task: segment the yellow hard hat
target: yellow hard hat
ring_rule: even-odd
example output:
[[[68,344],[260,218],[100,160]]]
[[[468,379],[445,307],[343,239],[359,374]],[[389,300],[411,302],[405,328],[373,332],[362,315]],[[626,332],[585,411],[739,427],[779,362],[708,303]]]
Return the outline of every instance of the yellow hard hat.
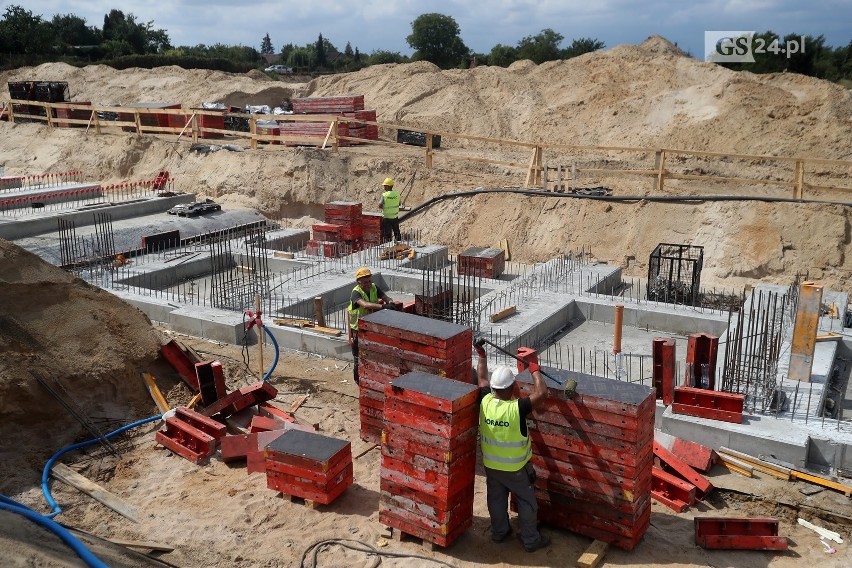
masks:
[[[369,268],[365,267],[360,267],[355,274],[356,280],[360,280],[362,278],[367,277],[372,275],[372,274]]]
[[[394,180],[391,178],[386,178],[383,183],[382,185],[385,186],[393,187],[394,185]]]

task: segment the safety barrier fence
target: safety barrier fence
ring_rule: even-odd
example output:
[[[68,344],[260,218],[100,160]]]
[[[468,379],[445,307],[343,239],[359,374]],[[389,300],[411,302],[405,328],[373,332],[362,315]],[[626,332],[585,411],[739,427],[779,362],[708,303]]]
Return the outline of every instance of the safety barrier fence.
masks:
[[[435,160],[479,163],[527,172],[523,187],[570,193],[607,179],[628,178],[632,196],[729,195],[744,197],[772,197],[799,200],[844,201],[852,190],[852,161],[800,156],[781,156],[667,148],[555,144],[469,135],[327,114],[295,114],[281,115],[234,113],[217,110],[173,108],[144,108],[10,100],[0,106],[0,120],[41,122],[53,127],[93,128],[98,133],[121,131],[142,134],[177,135],[179,140],[232,139],[255,149],[261,144],[287,146],[306,145],[339,150],[342,145],[363,144],[391,146],[422,154],[427,168],[433,167]],[[414,128],[423,135],[423,148],[388,140],[370,140],[346,135],[348,124],[372,126],[386,134]],[[324,135],[296,135],[268,127],[269,121],[325,123]],[[225,128],[229,117],[239,116],[240,129]],[[28,112],[15,112],[16,107]]]

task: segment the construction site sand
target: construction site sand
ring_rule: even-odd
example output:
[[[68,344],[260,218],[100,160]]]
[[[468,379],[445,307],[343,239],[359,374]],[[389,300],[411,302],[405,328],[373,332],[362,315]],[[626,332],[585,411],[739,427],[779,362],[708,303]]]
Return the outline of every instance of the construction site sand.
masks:
[[[75,68],[56,63],[2,73],[0,80],[68,80],[74,99],[100,103],[179,102],[190,108],[206,101],[276,105],[289,96],[364,94],[367,108],[377,109],[379,121],[482,136],[576,144],[626,145],[850,159],[850,92],[830,83],[791,74],[759,76],[735,73],[685,57],[663,38],[651,38],[640,46],[623,46],[563,62],[443,71],[427,63],[379,66],[301,83],[274,81],[256,72],[239,75],[176,68],[114,70],[103,66]],[[508,239],[516,260],[536,261],[585,246],[597,257],[624,266],[629,274],[643,274],[649,253],[659,241],[705,245],[704,284],[731,287],[763,281],[789,283],[797,271],[807,271],[831,288],[849,291],[846,257],[850,250],[849,209],[838,205],[735,202],[665,203],[602,203],[583,200],[492,195],[443,202],[403,225],[421,232],[421,240],[448,244],[454,251]],[[62,378],[71,398],[106,427],[156,413],[137,373],[152,369],[172,404],[186,403],[189,393],[162,363],[150,360],[160,339],[140,312],[4,243],[0,271],[0,376],[2,453],[0,490],[46,512],[37,482],[45,459],[64,444],[88,437],[27,372],[33,368]],[[356,484],[329,515],[284,502],[258,477],[216,462],[198,467],[155,446],[151,425],[134,438],[122,441],[123,459],[117,460],[101,449],[69,456],[66,461],[140,509],[140,522],[135,525],[58,482],[52,487],[65,512],[57,519],[103,536],[164,542],[178,549],[164,558],[184,566],[295,566],[307,544],[325,536],[377,543],[378,452],[374,450],[355,461]],[[254,205],[272,217],[303,227],[322,218],[322,204],[335,198],[375,203],[380,180],[389,175],[405,182],[416,170],[417,178],[405,200],[410,206],[457,189],[521,186],[525,170],[436,159],[436,168],[424,169],[422,148],[343,148],[339,154],[308,148],[263,147],[253,152],[196,154],[172,137],[87,132],[28,124],[0,123],[0,163],[9,175],[80,170],[90,179],[108,183],[150,178],[163,168],[173,173],[177,189],[216,197],[225,204]],[[611,562],[651,565],[709,564],[738,566],[849,565],[848,547],[842,546],[837,556],[825,556],[817,537],[785,519],[783,530],[794,538],[795,552],[785,555],[707,553],[692,546],[691,514],[676,516],[654,503],[654,520],[644,542],[635,553],[609,552]],[[328,434],[352,439],[355,454],[366,447],[358,438],[356,392],[344,363],[285,353],[274,381],[285,404],[309,389],[314,393],[298,414]],[[499,548],[488,541],[483,479],[478,477],[474,528],[441,558],[459,565],[555,565],[576,558],[590,541],[558,531],[552,551],[526,556],[516,543]],[[198,347],[227,361],[231,388],[247,383],[238,348],[197,342]],[[781,514],[770,506],[737,502],[697,508],[713,514]],[[322,556],[327,565],[370,565],[363,555],[334,549]],[[0,538],[0,554],[28,564],[17,536]],[[650,182],[606,180],[618,193],[648,194]],[[59,544],[49,560],[31,545],[36,565],[73,565]],[[828,501],[817,505],[849,516],[848,504]],[[772,499],[799,497],[790,483],[773,494]],[[388,549],[422,553],[418,545],[393,543]],[[44,532],[28,536],[30,542],[45,542]]]

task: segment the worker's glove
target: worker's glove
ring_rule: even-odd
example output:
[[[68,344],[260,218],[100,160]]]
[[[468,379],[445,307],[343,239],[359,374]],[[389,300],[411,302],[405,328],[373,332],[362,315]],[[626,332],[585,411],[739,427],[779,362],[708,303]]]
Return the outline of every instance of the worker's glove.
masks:
[[[540,371],[540,367],[538,363],[537,362],[533,363],[532,363],[527,366],[527,369],[531,374],[535,372]]]
[[[484,347],[484,340],[478,339],[474,344],[474,348],[478,356],[484,358],[486,357],[486,353]]]
[[[564,386],[564,393],[566,398],[572,398],[576,395],[577,387],[577,381],[573,379],[566,379]]]

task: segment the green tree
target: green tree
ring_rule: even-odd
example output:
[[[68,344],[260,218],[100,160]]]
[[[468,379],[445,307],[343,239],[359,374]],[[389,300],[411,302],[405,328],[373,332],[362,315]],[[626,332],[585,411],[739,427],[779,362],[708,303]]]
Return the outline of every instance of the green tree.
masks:
[[[374,50],[370,55],[368,59],[368,65],[373,65],[393,63],[404,63],[407,59],[399,53],[382,50]]]
[[[49,23],[44,21],[41,16],[34,16],[32,12],[17,5],[11,5],[6,8],[4,16],[0,23],[0,52],[20,54],[45,54],[51,51],[52,41],[51,37],[52,33]]]
[[[287,62],[292,52],[297,47],[293,43],[290,43],[283,45],[280,54],[280,59],[285,62]]]
[[[543,30],[538,34],[534,36],[527,36],[520,40],[517,47],[517,55],[518,59],[529,59],[538,64],[548,61],[560,59],[561,53],[559,45],[565,37],[551,29],[548,28]]]
[[[315,47],[315,53],[316,65],[322,67],[326,66],[327,62],[327,58],[326,43],[321,33],[320,33],[317,41]]]
[[[262,40],[260,51],[261,54],[266,55],[274,53],[274,49],[269,34],[267,33]]]
[[[445,69],[451,68],[467,61],[469,50],[461,39],[459,26],[452,17],[436,13],[429,13],[418,16],[412,23],[412,33],[405,39],[410,47],[415,50],[412,59],[429,61]]]
[[[344,55],[348,57],[353,57],[354,53],[350,42],[347,42],[347,43],[344,50]]]
[[[153,30],[153,22],[142,24],[137,22],[133,14],[125,14],[120,10],[114,9],[104,16],[104,23],[102,34],[104,42],[119,42],[109,44],[109,49],[112,51],[123,42],[131,46],[132,53],[139,54],[158,53],[171,48],[170,41],[166,31],[161,29]]]
[[[86,20],[73,14],[61,15],[56,13],[51,20],[51,28],[53,32],[55,44],[64,52],[67,53],[74,47],[87,46],[95,46],[100,44],[102,39],[100,31],[96,27],[86,25]]]
[[[563,59],[568,59],[605,48],[605,43],[599,40],[590,38],[579,38],[572,41],[571,45],[563,50],[561,55]]]
[[[492,48],[487,60],[488,65],[491,65],[505,67],[518,60],[518,55],[517,50],[515,47],[498,44]]]

